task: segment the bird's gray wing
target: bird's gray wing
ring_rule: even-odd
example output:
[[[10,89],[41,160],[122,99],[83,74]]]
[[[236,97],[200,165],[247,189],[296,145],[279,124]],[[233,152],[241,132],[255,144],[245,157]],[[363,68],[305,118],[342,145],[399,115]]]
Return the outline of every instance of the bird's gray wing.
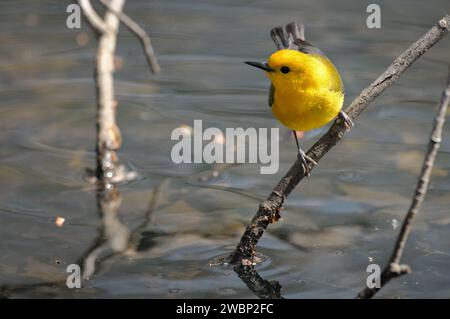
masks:
[[[270,32],[271,37],[273,40],[278,50],[286,49],[294,47],[294,41],[298,39],[305,40],[304,31],[304,25],[296,22],[292,22],[284,26],[280,26],[273,28]]]
[[[269,106],[272,107],[274,103],[274,100],[275,88],[272,83],[269,90],[268,100]]]
[[[314,45],[304,40],[300,39],[296,39],[293,44],[292,49],[295,49],[306,54],[313,55],[318,55],[326,57],[326,55],[319,49]]]
[[[297,50],[306,54],[319,55],[326,56],[318,48],[309,42],[305,41],[304,30],[304,25],[296,22],[292,22],[284,26],[280,26],[276,27],[271,30],[270,34],[278,50],[287,49]]]

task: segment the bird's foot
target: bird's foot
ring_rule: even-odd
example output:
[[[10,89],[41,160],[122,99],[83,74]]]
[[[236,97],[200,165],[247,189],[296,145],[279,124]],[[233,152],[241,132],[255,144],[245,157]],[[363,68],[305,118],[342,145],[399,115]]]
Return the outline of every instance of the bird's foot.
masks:
[[[350,131],[354,126],[354,122],[352,120],[344,111],[340,111],[338,114],[338,117],[342,119],[346,127],[347,131]]]
[[[298,150],[298,157],[300,160],[304,171],[304,175],[308,177],[309,177],[311,172],[311,168],[309,166],[310,164],[317,165],[317,162],[306,154],[300,147]]]

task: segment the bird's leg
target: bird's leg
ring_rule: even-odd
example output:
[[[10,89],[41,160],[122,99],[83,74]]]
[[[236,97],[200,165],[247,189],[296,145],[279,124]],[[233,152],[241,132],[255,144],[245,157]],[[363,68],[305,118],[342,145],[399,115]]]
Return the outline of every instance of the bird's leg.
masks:
[[[342,110],[338,113],[338,117],[342,119],[343,120],[346,127],[347,131],[349,131],[354,127],[354,123],[350,117],[343,111]]]
[[[309,177],[310,176],[310,172],[309,163],[312,163],[313,165],[317,165],[317,162],[315,161],[310,157],[300,148],[298,139],[297,134],[297,133],[294,129],[293,132],[297,147],[298,151],[298,156],[301,161],[304,171],[305,176]]]

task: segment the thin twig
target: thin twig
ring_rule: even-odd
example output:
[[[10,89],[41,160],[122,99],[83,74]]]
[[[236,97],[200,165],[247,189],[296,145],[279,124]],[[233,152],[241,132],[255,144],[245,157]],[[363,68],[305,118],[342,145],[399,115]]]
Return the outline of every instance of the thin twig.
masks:
[[[406,274],[411,272],[411,268],[405,264],[401,264],[401,260],[408,237],[411,230],[413,219],[418,214],[428,189],[432,168],[442,140],[442,132],[448,105],[450,101],[450,67],[447,81],[447,85],[442,94],[438,111],[435,117],[428,147],[418,182],[413,199],[403,223],[393,251],[388,263],[384,269],[381,276],[381,283],[379,288],[369,288],[367,287],[360,292],[357,297],[364,299],[373,297],[377,292],[393,278]]]
[[[144,29],[137,24],[133,19],[124,13],[120,11],[114,10],[110,5],[108,1],[104,0],[99,0],[102,5],[116,15],[125,26],[137,37],[140,42],[142,46],[148,63],[152,72],[155,73],[160,73],[161,69],[159,64],[151,42],[151,38]]]
[[[78,0],[83,12],[91,26],[99,36],[94,76],[96,86],[97,110],[96,126],[97,132],[96,139],[96,158],[97,206],[103,221],[103,226],[97,239],[81,259],[83,267],[83,278],[88,278],[95,272],[97,259],[110,246],[107,238],[112,237],[113,234],[117,234],[116,239],[128,236],[117,217],[117,213],[121,200],[120,195],[114,183],[133,178],[132,174],[126,171],[124,166],[120,164],[116,152],[121,146],[121,134],[116,122],[116,115],[117,101],[115,101],[113,76],[114,68],[114,56],[119,25],[119,19],[108,10],[102,19],[93,8],[89,0]],[[126,0],[111,0],[110,7],[117,11],[121,11]]]
[[[244,264],[254,263],[252,259],[256,250],[256,244],[269,224],[279,219],[280,212],[283,203],[286,198],[304,177],[304,170],[301,161],[297,160],[286,174],[276,186],[272,192],[266,200],[260,204],[258,211],[246,229],[235,251],[231,257],[231,263],[237,263],[241,262]],[[407,49],[404,53],[394,60],[392,64],[351,103],[346,112],[353,121],[357,118],[366,107],[372,101],[399,78],[401,74],[409,68],[413,62],[419,58],[448,33],[450,26],[450,13],[444,17],[424,35]],[[342,139],[347,129],[343,121],[337,120],[330,128],[308,151],[307,155],[317,162],[338,142]],[[310,171],[315,167],[310,162]]]
[[[102,218],[102,227],[99,232],[99,236],[79,261],[83,266],[83,279],[87,278],[94,274],[98,263],[114,256],[118,253],[123,253],[129,246],[131,231],[118,219],[118,211],[121,201],[121,197],[116,184],[120,182],[134,179],[137,174],[126,169],[120,162],[116,153],[121,145],[121,134],[116,122],[116,115],[117,103],[114,92],[114,58],[121,13],[126,0],[111,0],[105,3],[106,11],[102,19],[92,7],[90,0],[79,0],[80,5],[87,20],[98,36],[98,46],[96,54],[95,77],[97,104],[97,113],[96,126],[97,130],[96,157],[97,204],[99,213]],[[145,219],[149,219],[152,212],[148,212]],[[107,254],[101,261],[100,256]],[[152,202],[152,206],[157,203]]]
[[[114,57],[118,30],[120,21],[116,15],[107,9],[103,19],[99,17],[95,10],[93,9],[89,0],[78,0],[89,23],[99,36],[96,55],[95,78],[97,101],[97,117],[96,126],[97,130],[96,153],[96,178],[97,182],[104,184],[104,191],[110,191],[115,183],[134,179],[136,176],[136,172],[129,172],[124,165],[120,164],[116,151],[120,148],[122,140],[120,130],[116,123],[116,111],[118,104],[115,98],[114,91],[114,81],[113,77],[114,67]],[[109,2],[109,7],[116,12],[121,12],[126,0],[113,0]]]

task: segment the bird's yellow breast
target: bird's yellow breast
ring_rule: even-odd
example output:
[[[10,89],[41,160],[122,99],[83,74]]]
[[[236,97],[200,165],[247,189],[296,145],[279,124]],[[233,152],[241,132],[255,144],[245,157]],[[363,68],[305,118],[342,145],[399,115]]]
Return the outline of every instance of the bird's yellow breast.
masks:
[[[343,94],[325,89],[322,90],[312,89],[310,90],[287,92],[279,92],[275,91],[275,99],[272,111],[275,117],[284,125],[291,129],[301,131],[307,131],[321,127],[333,120],[338,114],[342,107],[343,101]]]
[[[276,71],[267,73],[275,89],[272,110],[275,117],[284,125],[293,130],[306,131],[321,127],[327,124],[337,116],[342,107],[344,98],[343,87],[339,74],[335,67],[326,57],[319,55],[311,55],[294,50],[287,49],[278,51],[271,56],[268,61],[268,65]],[[284,66],[291,70],[287,73],[283,73],[279,70]]]

